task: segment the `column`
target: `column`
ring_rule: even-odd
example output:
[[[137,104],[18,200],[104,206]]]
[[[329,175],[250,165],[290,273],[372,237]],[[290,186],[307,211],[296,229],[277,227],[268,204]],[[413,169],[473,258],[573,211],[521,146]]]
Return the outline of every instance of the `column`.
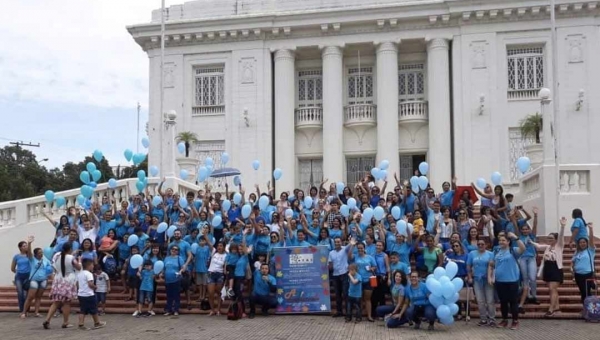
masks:
[[[440,189],[443,182],[451,180],[451,149],[450,112],[449,43],[447,39],[439,38],[427,39],[427,78],[429,109],[429,141],[428,162],[430,166],[428,177],[432,187],[436,190]]]
[[[377,57],[377,154],[377,167],[382,160],[389,160],[388,179],[392,179],[394,172],[399,173],[399,151],[398,108],[398,51],[396,43],[390,42],[382,42],[377,47],[376,53]]]
[[[295,73],[295,56],[293,51],[288,49],[276,50],[275,57],[275,154],[275,161],[274,168],[280,168],[283,173],[282,178],[276,182],[277,198],[279,192],[286,191],[293,191],[296,185],[295,178],[296,171],[295,140],[295,125],[294,121],[295,95],[294,91]]]
[[[343,173],[344,165],[343,140],[344,125],[343,98],[343,51],[341,47],[337,46],[327,46],[322,49],[323,71],[323,176],[331,182],[343,181],[345,177]]]

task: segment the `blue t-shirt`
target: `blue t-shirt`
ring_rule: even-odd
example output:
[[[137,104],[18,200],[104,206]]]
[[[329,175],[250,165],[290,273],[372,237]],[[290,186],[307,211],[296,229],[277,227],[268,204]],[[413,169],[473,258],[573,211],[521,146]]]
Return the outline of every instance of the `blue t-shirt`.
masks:
[[[421,306],[425,306],[429,304],[428,295],[429,291],[426,286],[423,282],[419,282],[418,287],[413,287],[412,285],[408,285],[405,290],[405,295],[410,301],[410,305]]]
[[[119,257],[122,261],[130,256],[130,248],[126,242],[122,242],[124,243],[120,243],[118,247],[119,251]]]
[[[81,253],[81,260],[85,260],[84,259],[95,261],[97,258],[97,254],[95,250],[89,250]],[[128,251],[128,256],[126,257],[129,257],[129,253]]]
[[[576,252],[573,257],[573,266],[575,274],[590,274],[593,270],[592,261],[594,261],[596,249],[589,247],[585,250]]]
[[[268,252],[269,248],[270,241],[270,237],[267,233],[267,235],[261,235],[256,237],[254,252],[256,254],[265,254]]]
[[[196,250],[194,263],[194,267],[196,272],[199,273],[207,273],[208,271],[208,262],[210,258],[210,253],[211,249],[210,246],[206,245],[202,246],[199,245]]]
[[[573,223],[570,230],[571,230],[572,235],[573,234],[575,230],[579,230],[578,234],[577,234],[575,242],[578,242],[581,238],[589,239],[588,229],[584,222],[582,218],[576,218],[573,222]]]
[[[240,257],[235,265],[235,269],[234,274],[235,277],[245,277],[246,273],[246,271],[249,261],[248,256],[245,255]]]
[[[179,257],[173,256],[169,256],[164,259],[164,277],[166,283],[173,283],[178,281],[181,277],[176,273],[181,270],[182,263]]]
[[[44,257],[39,260],[33,256],[30,261],[31,268],[30,277],[31,281],[42,281],[46,280],[51,272],[52,274],[52,266],[49,260]]]
[[[488,266],[490,261],[494,260],[494,254],[490,251],[486,250],[482,253],[476,250],[470,252],[467,259],[467,264],[472,268],[474,279],[483,279],[487,278]]]
[[[405,273],[408,277],[409,273],[410,275],[411,269],[409,266],[404,263],[399,261],[400,262],[395,263],[391,263],[390,261],[390,266],[391,274],[392,276],[395,271],[400,271]]]
[[[449,190],[440,194],[440,204],[442,207],[447,206],[449,207],[452,206],[452,203],[454,195],[454,190]]]
[[[154,274],[153,270],[151,270],[143,269],[141,273],[141,281],[140,290],[143,291],[147,291],[152,292],[154,289]]]
[[[16,253],[13,257],[13,261],[17,262],[16,263],[16,273],[19,274],[23,274],[30,273],[31,271],[31,266],[29,258],[27,255],[17,254]]]
[[[261,296],[265,296],[270,294],[270,285],[275,287],[276,283],[276,279],[272,276],[268,274],[268,283],[263,280],[261,272],[257,269],[254,274],[254,282],[253,293],[256,295]]]
[[[520,276],[519,267],[515,256],[520,248],[514,247],[512,251],[509,249],[499,249],[496,253],[494,257],[495,267],[495,278],[496,282],[518,282]]]
[[[405,196],[403,200],[402,204],[404,208],[405,214],[410,214],[414,213],[414,209],[415,201],[416,197],[412,194],[408,194],[410,195]]]
[[[410,244],[406,242],[404,242],[400,244],[394,244],[390,252],[397,252],[399,255],[399,261],[407,265],[410,265],[409,255],[410,255],[412,248]]]
[[[368,282],[371,275],[372,275],[371,268],[376,268],[377,265],[375,260],[372,256],[368,255],[364,255],[363,257],[358,256],[354,256],[354,263],[357,265],[358,273],[361,277],[363,282]],[[369,267],[369,270],[366,268]]]
[[[536,236],[532,234],[528,234],[530,235],[520,235],[519,239],[524,243],[525,247],[526,247],[524,252],[522,253],[520,257],[525,258],[532,258],[536,257],[537,253],[537,252],[534,245],[528,242],[530,240],[534,242],[536,241]]]
[[[357,272],[354,276],[355,280],[357,280],[356,284],[349,280],[348,292],[348,296],[350,297],[357,298],[361,298],[362,296],[362,284],[363,280],[362,276],[358,273]]]
[[[182,264],[186,262],[187,260],[187,255],[188,251],[191,251],[191,247],[190,244],[182,240],[178,241],[174,241],[169,244],[168,248],[169,252],[172,247],[177,245],[179,248],[179,257],[181,260]]]
[[[103,237],[107,235],[108,231],[111,229],[116,229],[116,221],[114,220],[107,221],[105,220],[100,220],[100,224],[97,236],[98,241],[99,240]]]
[[[235,253],[227,253],[225,260],[226,265],[229,266],[235,266],[240,258],[240,255]]]

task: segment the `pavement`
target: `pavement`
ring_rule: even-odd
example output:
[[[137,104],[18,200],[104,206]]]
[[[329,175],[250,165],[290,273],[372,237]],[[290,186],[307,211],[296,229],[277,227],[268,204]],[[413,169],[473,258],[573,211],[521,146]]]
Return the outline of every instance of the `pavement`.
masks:
[[[581,320],[522,320],[519,330],[495,329],[476,326],[477,320],[472,320],[468,323],[458,322],[450,326],[437,325],[435,331],[417,330],[407,327],[387,330],[381,321],[346,324],[343,319],[316,315],[295,315],[260,317],[229,322],[225,316],[213,317],[202,315],[183,315],[176,317],[155,316],[138,318],[122,315],[103,315],[100,320],[108,322],[106,328],[86,331],[75,328],[61,329],[62,318],[54,318],[51,322],[51,330],[42,329],[43,318],[31,317],[21,321],[16,313],[0,313],[0,337],[7,340],[28,339],[43,339],[80,340],[85,338],[118,340],[151,339],[168,339],[189,340],[203,338],[250,340],[331,340],[370,339],[375,340],[398,339],[490,340],[495,339],[559,340],[568,339],[600,339],[597,324],[587,323]],[[77,325],[77,315],[72,315],[70,322]],[[85,325],[92,326],[92,320],[87,316]]]

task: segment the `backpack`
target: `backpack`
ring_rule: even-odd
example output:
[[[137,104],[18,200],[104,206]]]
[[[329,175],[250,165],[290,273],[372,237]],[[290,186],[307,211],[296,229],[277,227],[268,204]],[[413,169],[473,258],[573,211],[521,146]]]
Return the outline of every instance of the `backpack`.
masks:
[[[115,275],[117,272],[117,262],[114,257],[108,256],[106,257],[105,257],[103,261],[104,263],[104,271],[110,276]]]

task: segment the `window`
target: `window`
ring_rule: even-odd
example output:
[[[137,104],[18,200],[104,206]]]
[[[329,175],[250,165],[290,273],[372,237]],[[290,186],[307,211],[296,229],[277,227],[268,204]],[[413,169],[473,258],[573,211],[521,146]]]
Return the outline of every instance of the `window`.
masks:
[[[375,156],[364,156],[362,157],[348,157],[346,160],[346,171],[347,185],[353,187],[363,179],[366,173],[370,173],[371,169],[375,167]]]
[[[373,78],[373,67],[362,67],[360,68],[357,67],[348,69],[348,82],[347,86],[348,94],[348,104],[350,105],[367,103],[369,104],[373,104],[374,97]]]
[[[204,166],[204,162],[208,157],[212,158],[213,162],[213,171],[222,167],[221,156],[223,152],[225,152],[225,141],[200,141],[195,144],[195,148],[196,158],[200,160],[200,167]],[[209,184],[212,188],[220,188],[224,187],[225,181],[221,178],[209,178],[205,183]]]
[[[220,114],[225,112],[225,95],[224,72],[224,66],[214,66],[212,67],[202,67],[194,68],[194,101],[192,111],[192,115]]]
[[[533,47],[531,48],[515,48],[507,50],[508,94],[508,99],[534,99],[538,97],[538,92],[544,85],[544,72],[543,47]]]
[[[323,87],[322,70],[304,70],[298,72],[298,108],[309,107],[322,107],[322,89]]]
[[[302,160],[299,160],[299,188],[306,191],[309,187],[316,186],[318,187],[321,182],[323,178],[323,163],[322,159],[306,159]]]
[[[425,155],[400,155],[400,164],[399,179],[401,182],[405,180],[409,181],[411,177],[415,175],[415,171],[418,170],[419,163],[427,161]]]
[[[511,181],[516,182],[520,176],[520,173],[516,166],[516,163],[519,158],[523,156],[526,156],[525,147],[533,143],[533,139],[523,139],[519,128],[515,127],[513,128],[509,128],[509,161],[510,177]]]
[[[412,64],[400,65],[398,78],[399,98],[400,102],[404,101],[421,100],[425,100],[425,81],[424,64]]]

